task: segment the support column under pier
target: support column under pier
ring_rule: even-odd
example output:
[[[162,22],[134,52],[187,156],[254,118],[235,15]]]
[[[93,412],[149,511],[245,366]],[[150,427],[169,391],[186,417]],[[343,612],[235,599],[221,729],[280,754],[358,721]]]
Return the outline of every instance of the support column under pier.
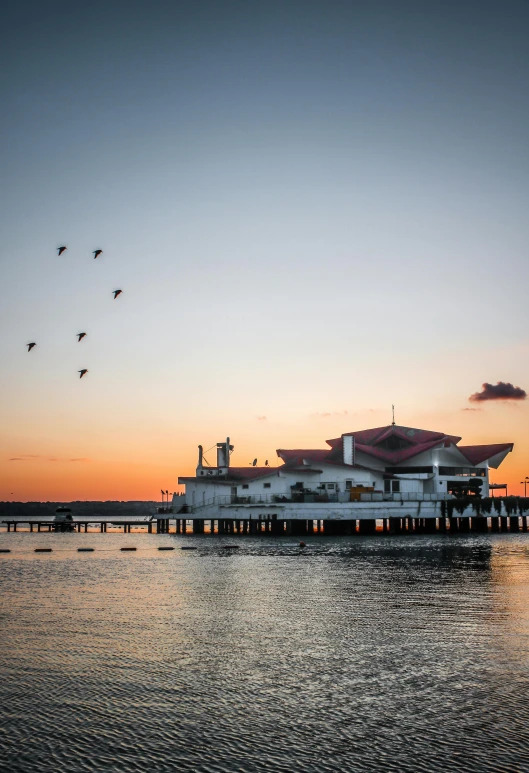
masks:
[[[491,517],[491,531],[494,532],[499,532],[500,530],[500,519],[497,517]]]
[[[510,531],[513,532],[518,532],[519,530],[519,516],[517,515],[511,515],[510,518]]]
[[[360,519],[359,524],[359,533],[362,535],[370,535],[376,532],[376,519]]]
[[[204,519],[194,519],[193,522],[193,533],[196,534],[203,534],[204,532]]]
[[[330,519],[325,519],[327,520],[323,520],[323,531],[326,536],[342,536],[347,534],[347,521],[342,521]]]
[[[291,532],[290,532],[292,536],[307,536],[307,520],[304,519],[302,520],[293,519],[291,522]]]
[[[488,532],[488,521],[487,517],[479,516],[475,516],[477,517],[472,517],[472,521],[471,526],[473,531],[484,533]]]

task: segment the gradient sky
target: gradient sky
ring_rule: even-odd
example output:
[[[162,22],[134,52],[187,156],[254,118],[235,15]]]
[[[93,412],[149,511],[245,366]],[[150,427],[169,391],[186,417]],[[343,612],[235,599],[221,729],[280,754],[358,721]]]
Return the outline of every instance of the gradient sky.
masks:
[[[397,423],[462,435],[465,443],[515,441],[515,451],[491,478],[520,491],[519,481],[529,473],[529,401],[468,403],[483,382],[508,381],[529,391],[529,218],[528,3],[524,0],[422,2],[323,1],[61,2],[6,2],[0,51],[3,118],[0,269],[0,499],[152,499],[194,469],[198,442],[208,448],[229,434],[235,446],[233,464],[275,458],[276,447],[318,447],[343,432],[388,424],[395,402]],[[119,286],[125,292],[114,302],[110,293]],[[96,262],[90,253],[97,247],[105,251]],[[75,335],[83,330],[89,335],[78,345]],[[24,344],[39,344],[29,355]],[[81,382],[76,371],[90,369]],[[69,246],[59,259],[56,247]]]

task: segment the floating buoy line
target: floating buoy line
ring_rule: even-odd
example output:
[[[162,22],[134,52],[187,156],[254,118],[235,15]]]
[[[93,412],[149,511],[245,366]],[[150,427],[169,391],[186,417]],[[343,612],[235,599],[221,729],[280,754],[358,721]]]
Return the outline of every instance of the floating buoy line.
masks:
[[[135,552],[170,551],[178,549],[174,546],[164,545],[163,546],[151,547],[146,548],[133,546],[127,546],[112,548],[99,548],[89,547],[67,548],[37,547],[32,550],[15,550],[8,548],[0,548],[0,554],[5,554],[28,555],[32,553],[70,553],[75,552],[80,553]],[[215,546],[207,546],[185,545],[180,546],[180,550],[185,551],[194,551],[205,548],[211,551],[218,551],[219,549],[231,551],[238,550],[241,545],[233,544]],[[296,544],[283,545],[284,548],[291,548],[295,547],[306,548],[304,541]]]

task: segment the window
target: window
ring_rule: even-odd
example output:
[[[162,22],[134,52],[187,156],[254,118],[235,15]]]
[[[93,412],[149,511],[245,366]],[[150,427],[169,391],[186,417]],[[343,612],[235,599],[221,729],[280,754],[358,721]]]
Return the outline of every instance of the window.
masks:
[[[263,484],[264,488],[269,488],[271,487],[271,483],[269,482]]]
[[[451,467],[439,466],[439,476],[461,476],[484,477],[486,476],[486,468],[455,467]]]
[[[413,445],[413,443],[396,435],[391,435],[381,441],[375,444],[375,447],[389,451],[393,451],[402,450],[406,449]]]
[[[330,490],[334,490],[335,488],[335,484],[333,483],[328,483],[327,485],[327,489]]]
[[[394,466],[392,467],[387,467],[385,472],[396,474],[410,474],[429,473],[433,473],[433,466],[412,466],[400,467]]]
[[[391,482],[389,479],[385,479],[387,480],[384,480],[384,493],[391,493]]]
[[[345,486],[346,490],[350,490],[352,486],[352,480],[346,480],[345,482]]]
[[[243,484],[242,487],[242,489],[248,489],[249,487],[249,485],[247,484]]]
[[[398,480],[393,480],[392,483],[392,492],[395,493],[400,493],[400,481]]]

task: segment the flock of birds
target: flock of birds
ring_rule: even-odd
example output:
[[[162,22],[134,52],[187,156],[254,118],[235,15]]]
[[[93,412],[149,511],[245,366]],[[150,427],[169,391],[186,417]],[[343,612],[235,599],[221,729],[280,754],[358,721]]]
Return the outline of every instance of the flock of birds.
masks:
[[[92,252],[95,260],[103,253],[103,249],[97,249]],[[61,246],[57,248],[59,257],[67,250],[67,246]],[[88,372],[88,369],[84,368],[78,371],[80,375],[79,378],[83,378]],[[88,334],[85,331],[80,333],[76,334],[79,342]],[[28,353],[38,344],[35,342],[31,342],[27,344],[28,349]],[[123,291],[120,289],[112,291],[115,300]]]

